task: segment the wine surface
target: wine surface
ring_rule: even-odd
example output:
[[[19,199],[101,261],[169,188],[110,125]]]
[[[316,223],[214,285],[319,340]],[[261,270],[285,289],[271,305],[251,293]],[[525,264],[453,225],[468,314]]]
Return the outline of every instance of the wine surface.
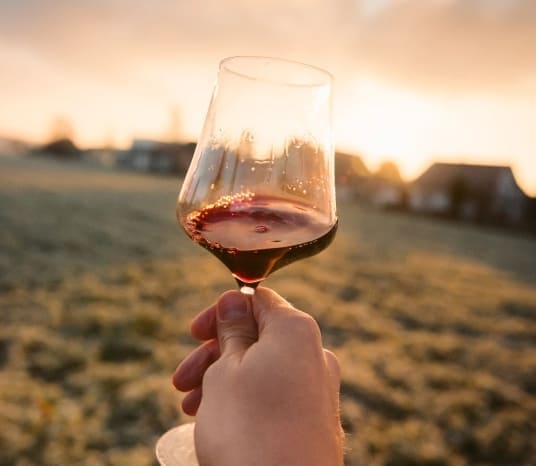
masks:
[[[179,219],[188,236],[219,258],[230,270],[240,285],[254,286],[276,269],[295,261],[317,254],[328,246],[336,235],[337,223],[329,223],[327,216],[319,213],[307,205],[284,199],[252,194],[223,199],[198,211],[194,211]]]

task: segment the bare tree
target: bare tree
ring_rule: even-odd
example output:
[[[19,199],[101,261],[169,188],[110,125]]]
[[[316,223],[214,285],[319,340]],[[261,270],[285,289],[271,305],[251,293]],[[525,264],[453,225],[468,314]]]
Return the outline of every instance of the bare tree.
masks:
[[[180,111],[178,106],[175,104],[170,107],[169,125],[164,138],[170,141],[175,142],[180,140],[182,135],[182,121]]]
[[[389,161],[384,161],[381,165],[376,173],[377,176],[383,179],[396,183],[401,182],[402,179],[397,165],[393,162]]]
[[[52,121],[50,126],[50,130],[49,141],[54,141],[66,139],[73,141],[74,137],[74,129],[73,125],[71,121],[68,117],[62,116],[56,116]]]

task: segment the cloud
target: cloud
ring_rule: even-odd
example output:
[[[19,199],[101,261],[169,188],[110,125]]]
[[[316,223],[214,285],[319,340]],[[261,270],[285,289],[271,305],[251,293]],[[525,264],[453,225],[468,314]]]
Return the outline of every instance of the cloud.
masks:
[[[150,2],[143,0],[94,0],[90,2],[74,2],[66,0],[4,0],[0,17],[0,45],[18,47],[35,54],[63,72],[83,75],[102,80],[136,79],[141,69],[196,65],[214,68],[215,62],[224,56],[238,54],[282,55],[328,67],[345,80],[364,73],[406,86],[438,92],[477,93],[536,94],[536,2],[532,0],[350,0],[279,0],[251,2],[244,0],[206,0],[202,2],[165,0]]]
[[[199,60],[217,50],[234,48],[240,50],[276,49],[283,53],[286,47],[292,49],[299,40],[302,48],[324,40],[325,33],[318,34],[318,30],[325,17],[317,13],[317,9],[303,0],[286,3],[281,1],[252,3],[242,0],[223,2],[216,0],[207,0],[203,2],[171,1],[150,2],[135,0],[94,0],[90,4],[63,0],[51,2],[32,0],[8,1],[0,18],[0,39],[27,46],[59,62],[72,63],[87,61],[110,62],[114,60],[124,63],[147,60],[179,60],[185,55],[189,57],[196,55]]]
[[[375,17],[360,21],[356,38],[357,60],[361,66],[379,75],[401,81],[414,86],[423,86],[434,89],[447,88],[451,90],[465,92],[500,91],[515,92],[529,89],[536,90],[536,3],[532,0],[493,0],[409,1],[394,2]]]

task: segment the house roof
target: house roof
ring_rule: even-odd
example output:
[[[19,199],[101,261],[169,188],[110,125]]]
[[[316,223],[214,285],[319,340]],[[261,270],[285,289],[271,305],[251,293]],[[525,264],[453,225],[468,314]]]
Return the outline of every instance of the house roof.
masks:
[[[365,176],[365,177],[370,175],[370,173],[363,161],[359,156],[340,152],[336,152],[335,157],[335,165],[336,175],[339,176],[345,175],[350,176],[350,175]]]
[[[466,185],[468,189],[481,192],[490,192],[495,190],[500,177],[507,176],[511,176],[519,190],[510,166],[475,165],[469,164],[435,163],[430,167],[411,184],[425,190],[449,190],[454,182],[461,181]]]

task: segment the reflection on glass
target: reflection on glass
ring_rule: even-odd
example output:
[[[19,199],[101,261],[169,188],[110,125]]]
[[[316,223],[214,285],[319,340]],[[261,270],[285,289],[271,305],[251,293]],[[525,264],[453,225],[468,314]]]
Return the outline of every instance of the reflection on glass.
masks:
[[[333,147],[331,119],[331,77],[327,72],[311,66],[279,59],[256,57],[233,57],[222,62],[203,130],[177,202],[177,218],[190,238],[210,251],[229,268],[244,293],[252,294],[256,286],[273,271],[292,262],[316,254],[328,246],[334,237],[337,225],[334,184]]]

